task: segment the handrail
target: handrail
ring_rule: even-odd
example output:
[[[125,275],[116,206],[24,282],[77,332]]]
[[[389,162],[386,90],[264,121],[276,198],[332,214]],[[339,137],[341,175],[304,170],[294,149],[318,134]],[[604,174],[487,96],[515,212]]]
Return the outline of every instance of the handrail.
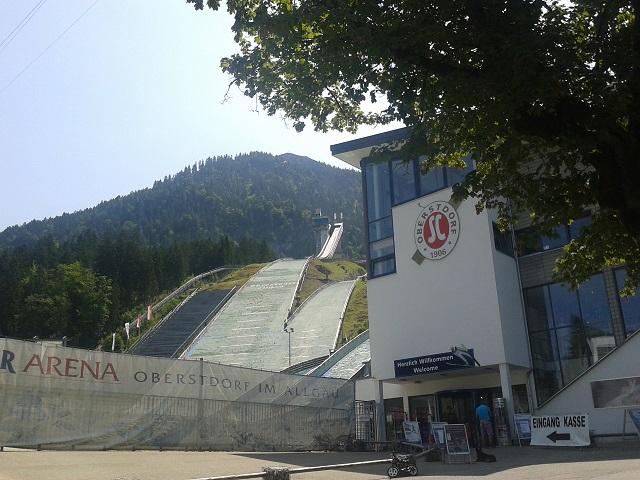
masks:
[[[154,332],[161,326],[176,312],[181,308],[197,293],[198,289],[197,288],[160,320],[151,327],[131,345],[122,353],[130,353],[134,351],[139,346]]]
[[[235,285],[195,329],[193,331],[181,345],[172,353],[171,358],[177,358],[189,348],[194,340],[206,327],[211,319],[213,318],[234,294],[237,288]]]
[[[335,349],[338,343],[339,337],[343,327],[344,319],[348,305],[354,290],[359,280],[363,279],[364,275],[363,275],[356,278],[353,283],[345,300],[339,319],[340,320],[339,327],[337,331],[336,336],[333,343],[333,348]]]
[[[179,287],[157,303],[151,306],[152,312],[163,306],[167,302],[174,298],[188,288],[191,284],[196,282],[206,277],[222,272],[222,271],[233,270],[240,268],[239,266],[235,265],[230,265],[228,266],[223,266],[210,271],[199,274],[191,278],[184,283]]]
[[[192,277],[155,304],[151,305],[151,310],[152,312],[156,311],[166,303],[182,293],[194,283],[208,276],[211,276],[224,271],[237,269],[241,266],[233,265],[227,265],[197,275]],[[137,346],[153,331],[167,319],[169,315],[175,312],[176,308],[174,308],[170,313],[150,328],[139,338],[131,345],[125,349],[123,353],[129,353]],[[183,301],[177,308],[181,307],[185,302]],[[140,317],[144,317],[144,312]],[[142,324],[145,320],[141,320]],[[192,293],[188,298],[194,294]]]
[[[289,318],[291,317],[294,303],[297,296],[302,287],[310,261],[312,257],[311,256],[306,258],[305,264],[299,276],[294,293],[291,300],[288,311],[287,312],[287,316],[284,323],[286,324]]]
[[[293,474],[299,474],[320,471],[371,465],[376,465],[390,463],[393,459],[379,459],[377,460],[372,460],[339,464],[305,467],[290,468],[288,467],[265,467],[264,471],[260,472],[244,474],[235,474],[211,477],[204,477],[192,480],[240,480],[254,478],[289,478],[288,475]],[[277,477],[273,475],[278,470],[286,472],[287,476]],[[421,456],[424,454],[419,454],[414,457]]]
[[[330,356],[322,363],[307,374],[311,376],[322,376],[340,361],[362,344],[369,339],[369,330],[367,329],[359,334],[339,348],[334,354]]]

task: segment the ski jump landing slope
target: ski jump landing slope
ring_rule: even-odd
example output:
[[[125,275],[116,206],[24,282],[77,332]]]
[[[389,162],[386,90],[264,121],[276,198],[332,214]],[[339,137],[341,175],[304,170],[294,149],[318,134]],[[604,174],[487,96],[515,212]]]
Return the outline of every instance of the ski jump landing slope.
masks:
[[[291,361],[292,365],[323,356],[328,355],[335,346],[345,308],[356,280],[334,283],[316,291],[314,295],[308,299],[288,322],[288,326],[295,330],[291,335]]]
[[[350,379],[356,375],[363,367],[363,363],[371,359],[370,350],[369,331],[367,330],[348,342],[315,369],[307,375],[326,377]]]
[[[288,334],[282,330],[296,291],[297,285],[307,260],[302,260],[284,260],[275,262],[254,275],[226,304],[187,350],[182,358],[197,359],[202,358],[208,361],[231,365],[274,371],[280,371],[288,367]]]

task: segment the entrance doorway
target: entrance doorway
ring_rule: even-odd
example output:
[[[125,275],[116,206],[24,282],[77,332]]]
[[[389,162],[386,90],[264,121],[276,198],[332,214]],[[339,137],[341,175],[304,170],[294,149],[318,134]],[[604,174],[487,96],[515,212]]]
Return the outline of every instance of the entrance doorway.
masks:
[[[487,389],[459,390],[444,391],[437,393],[439,420],[450,423],[474,423],[475,419],[475,409],[481,398],[491,408],[494,398],[501,396],[500,388],[491,388]]]
[[[439,420],[450,423],[465,424],[467,429],[470,444],[475,445],[476,441],[476,431],[475,410],[481,399],[490,409],[492,405],[494,397],[498,397],[502,394],[500,388],[492,388],[488,389],[460,390],[453,390],[440,392],[436,395],[438,402]],[[495,438],[490,438],[489,443],[495,444]],[[495,436],[495,425],[493,429]]]

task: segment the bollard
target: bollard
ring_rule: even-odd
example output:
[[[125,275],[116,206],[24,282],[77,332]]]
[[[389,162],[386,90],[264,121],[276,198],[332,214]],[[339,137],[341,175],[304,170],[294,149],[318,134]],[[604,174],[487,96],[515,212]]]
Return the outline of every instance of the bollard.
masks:
[[[290,480],[290,475],[288,467],[263,467],[264,475],[264,480]]]

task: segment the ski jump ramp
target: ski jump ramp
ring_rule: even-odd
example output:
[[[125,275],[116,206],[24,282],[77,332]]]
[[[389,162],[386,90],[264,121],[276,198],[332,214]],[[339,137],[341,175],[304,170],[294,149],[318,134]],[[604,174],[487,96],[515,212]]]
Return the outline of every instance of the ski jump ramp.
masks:
[[[230,365],[273,371],[280,371],[288,367],[288,334],[282,330],[307,261],[307,259],[277,261],[264,268],[250,279],[225,305],[186,351],[182,358],[198,359]]]
[[[355,280],[334,283],[317,290],[295,313],[286,324],[295,330],[291,335],[291,361],[292,365],[316,358],[328,355],[335,347],[347,303],[355,284]]]
[[[333,257],[340,243],[342,235],[344,230],[343,223],[337,223],[333,225],[331,232],[319,254],[318,255],[318,259],[329,259]]]
[[[350,379],[357,375],[363,367],[363,363],[369,361],[371,357],[370,352],[369,331],[367,330],[348,342],[316,368],[307,375],[329,378],[337,378]]]

